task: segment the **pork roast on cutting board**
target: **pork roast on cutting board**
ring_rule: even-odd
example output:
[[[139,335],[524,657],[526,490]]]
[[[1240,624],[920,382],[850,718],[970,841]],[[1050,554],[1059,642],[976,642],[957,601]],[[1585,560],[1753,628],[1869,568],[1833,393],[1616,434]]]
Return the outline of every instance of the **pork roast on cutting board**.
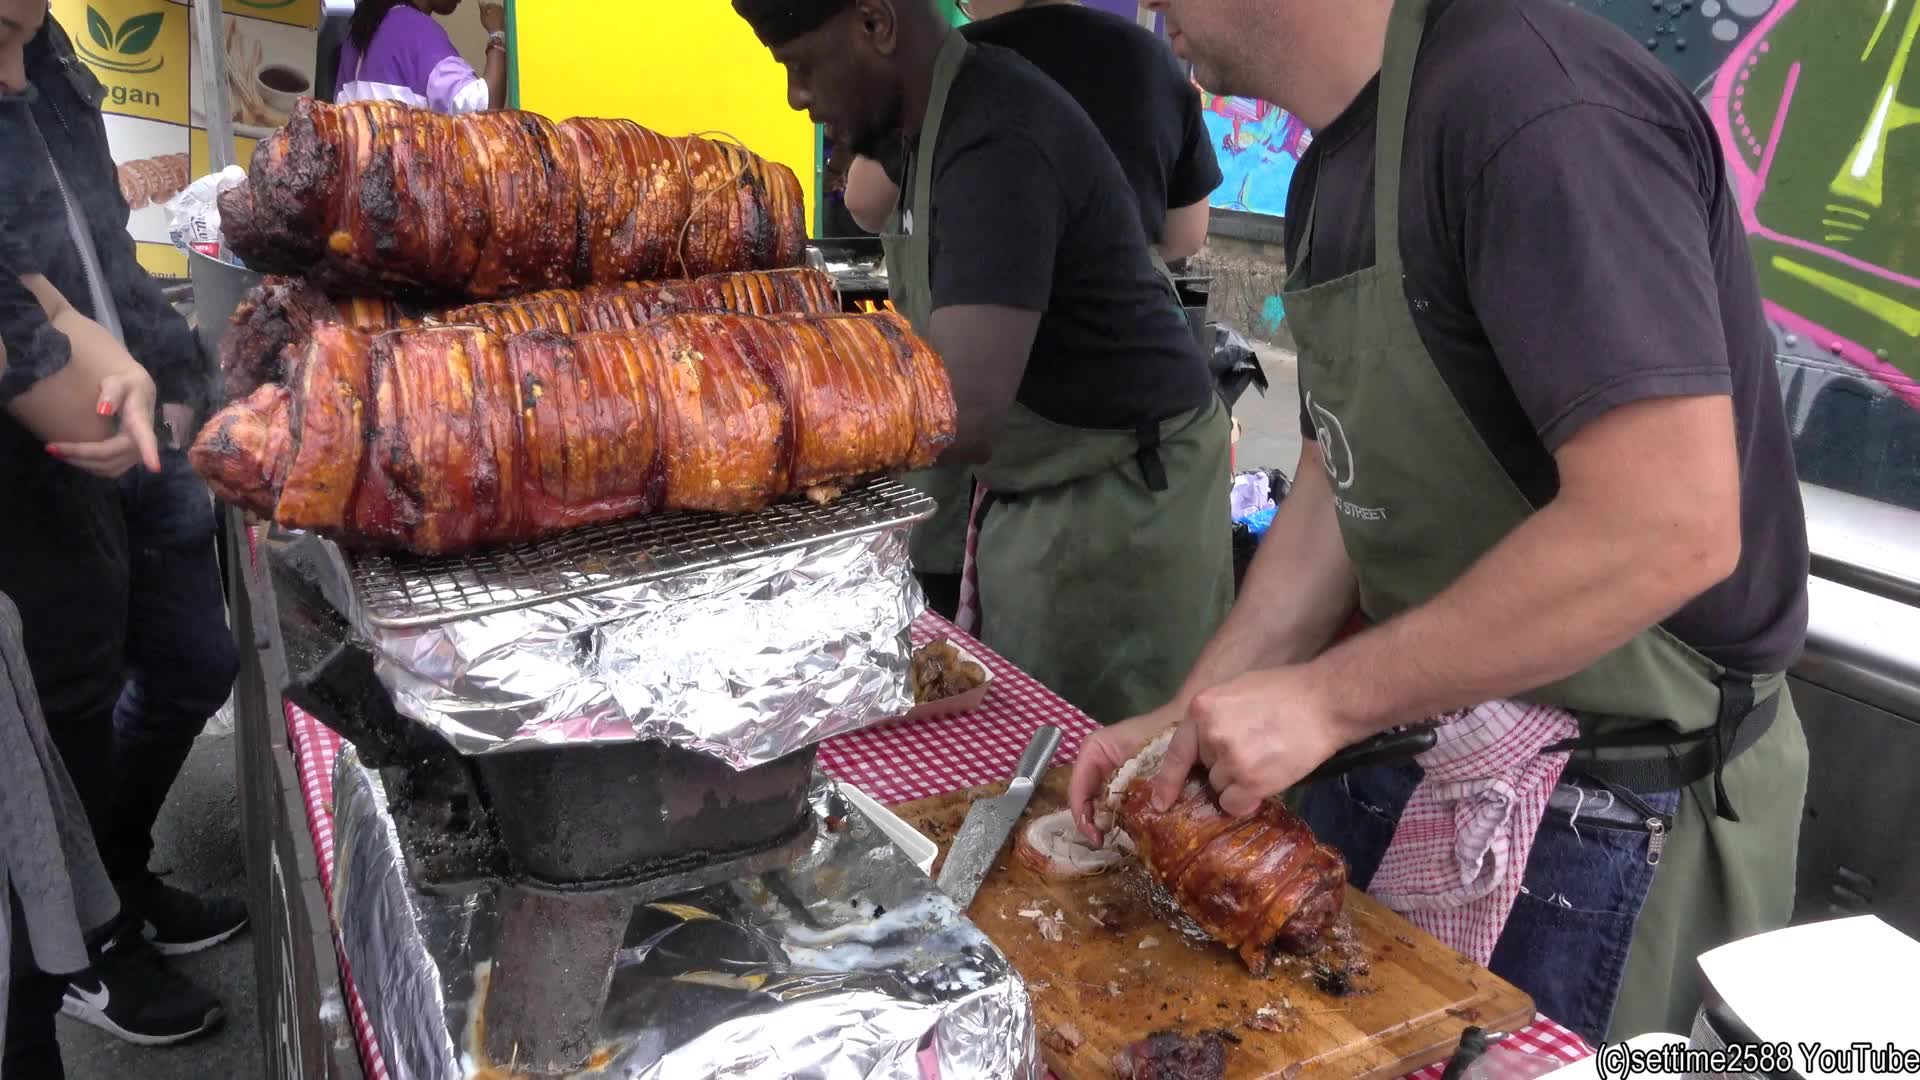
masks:
[[[976,895],[967,915],[1007,954],[1030,990],[1044,1059],[1063,1080],[1110,1079],[1119,1056],[1163,1031],[1194,1038],[1223,1031],[1226,1078],[1391,1080],[1448,1056],[1466,1025],[1509,1031],[1530,1021],[1534,1010],[1527,996],[1356,890],[1343,886],[1340,917],[1324,932],[1322,948],[1303,957],[1281,949],[1268,958],[1265,975],[1254,975],[1235,947],[1222,946],[1174,907],[1169,890],[1157,888],[1136,857],[1105,867],[1036,868],[1012,843]],[[895,806],[900,816],[947,849],[974,799],[999,794],[1003,782]],[[1015,833],[1017,838],[1035,822],[1065,809],[1069,768],[1047,774]],[[1182,836],[1199,811],[1177,809],[1158,827]],[[1317,844],[1279,826],[1272,844],[1285,835],[1303,853]],[[1266,918],[1244,924],[1258,936],[1272,923]]]

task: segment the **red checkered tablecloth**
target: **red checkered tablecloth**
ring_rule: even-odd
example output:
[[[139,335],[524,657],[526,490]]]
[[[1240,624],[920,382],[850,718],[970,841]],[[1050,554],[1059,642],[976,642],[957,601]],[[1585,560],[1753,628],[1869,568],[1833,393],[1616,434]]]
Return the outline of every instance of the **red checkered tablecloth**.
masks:
[[[1096,727],[1093,721],[1023,672],[938,617],[927,614],[912,629],[916,644],[944,635],[982,661],[994,675],[993,690],[980,708],[960,715],[875,728],[832,739],[822,745],[819,760],[826,773],[857,786],[883,804],[895,804],[1003,779],[1010,774],[1033,731],[1044,722],[1058,725],[1064,734],[1054,763],[1070,763],[1084,737]],[[331,901],[334,849],[332,814],[332,766],[342,744],[338,735],[290,703],[285,709],[291,746],[295,753],[322,885]],[[1592,1051],[1576,1034],[1544,1018],[1505,1039],[1501,1046],[1570,1063],[1589,1057]],[[341,977],[371,1080],[386,1080],[388,1073],[345,959],[340,955]],[[1442,1070],[1438,1065],[1411,1074],[1407,1080],[1438,1080]]]

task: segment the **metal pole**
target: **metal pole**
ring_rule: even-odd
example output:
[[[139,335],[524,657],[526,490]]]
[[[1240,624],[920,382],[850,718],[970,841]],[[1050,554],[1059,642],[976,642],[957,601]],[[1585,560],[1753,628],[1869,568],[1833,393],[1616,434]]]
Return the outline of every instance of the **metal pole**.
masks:
[[[202,99],[205,115],[210,171],[218,172],[235,163],[234,139],[226,57],[222,37],[224,26],[221,0],[191,0],[192,29],[199,62],[192,74],[201,81]]]

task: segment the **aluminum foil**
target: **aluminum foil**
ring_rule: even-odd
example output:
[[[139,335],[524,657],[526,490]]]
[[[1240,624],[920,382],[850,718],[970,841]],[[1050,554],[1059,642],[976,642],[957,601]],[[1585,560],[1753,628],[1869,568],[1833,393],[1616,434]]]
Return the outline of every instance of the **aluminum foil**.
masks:
[[[901,714],[911,707],[908,627],[924,606],[908,562],[907,527],[900,526],[819,543],[700,571],[432,627],[398,630],[356,620],[377,657],[376,669],[400,713],[439,732],[459,751],[472,754],[593,741],[658,740],[713,755],[740,769],[770,762],[815,742]]]
[[[618,1080],[679,1080],[699,1077],[900,1080],[1039,1077],[1042,1070],[1028,992],[1005,958],[885,836],[817,775],[811,795],[817,812],[845,826],[819,832],[812,849],[784,871],[721,885],[636,909],[615,962],[609,997],[596,1028],[593,1068],[573,1075]],[[497,1080],[511,1074],[486,1063],[482,1025],[499,918],[491,892],[459,898],[428,896],[410,886],[380,779],[347,748],[336,765],[334,804],[337,857],[332,909],[347,960],[393,1080]]]

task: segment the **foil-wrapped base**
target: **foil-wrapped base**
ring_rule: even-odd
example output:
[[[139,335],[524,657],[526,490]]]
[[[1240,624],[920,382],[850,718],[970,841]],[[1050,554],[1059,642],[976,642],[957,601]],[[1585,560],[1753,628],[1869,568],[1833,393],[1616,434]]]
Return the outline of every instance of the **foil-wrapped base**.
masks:
[[[898,1080],[1038,1077],[1041,1068],[1028,992],[1002,953],[824,777],[817,776],[809,796],[822,826],[810,848],[786,869],[711,887],[633,911],[612,966],[605,1005],[592,1027],[587,1064],[569,1075],[640,1080],[705,1077]],[[502,936],[502,911],[493,891],[459,897],[429,896],[410,884],[381,780],[348,748],[336,765],[334,804],[337,857],[332,903],[345,955],[394,1080],[504,1079],[517,1073],[487,1049],[503,1043],[489,1023],[538,1024],[538,1016],[503,1016],[491,992]],[[566,966],[580,958],[552,956],[550,963]]]
[[[908,563],[907,525],[828,539],[689,572],[623,584],[585,595],[426,626],[396,627],[355,619],[398,712],[441,734],[458,752],[473,755],[536,747],[610,741],[659,741],[714,756],[740,770],[761,765],[833,736],[897,716],[914,705],[907,678],[911,648],[908,629],[925,605]]]

